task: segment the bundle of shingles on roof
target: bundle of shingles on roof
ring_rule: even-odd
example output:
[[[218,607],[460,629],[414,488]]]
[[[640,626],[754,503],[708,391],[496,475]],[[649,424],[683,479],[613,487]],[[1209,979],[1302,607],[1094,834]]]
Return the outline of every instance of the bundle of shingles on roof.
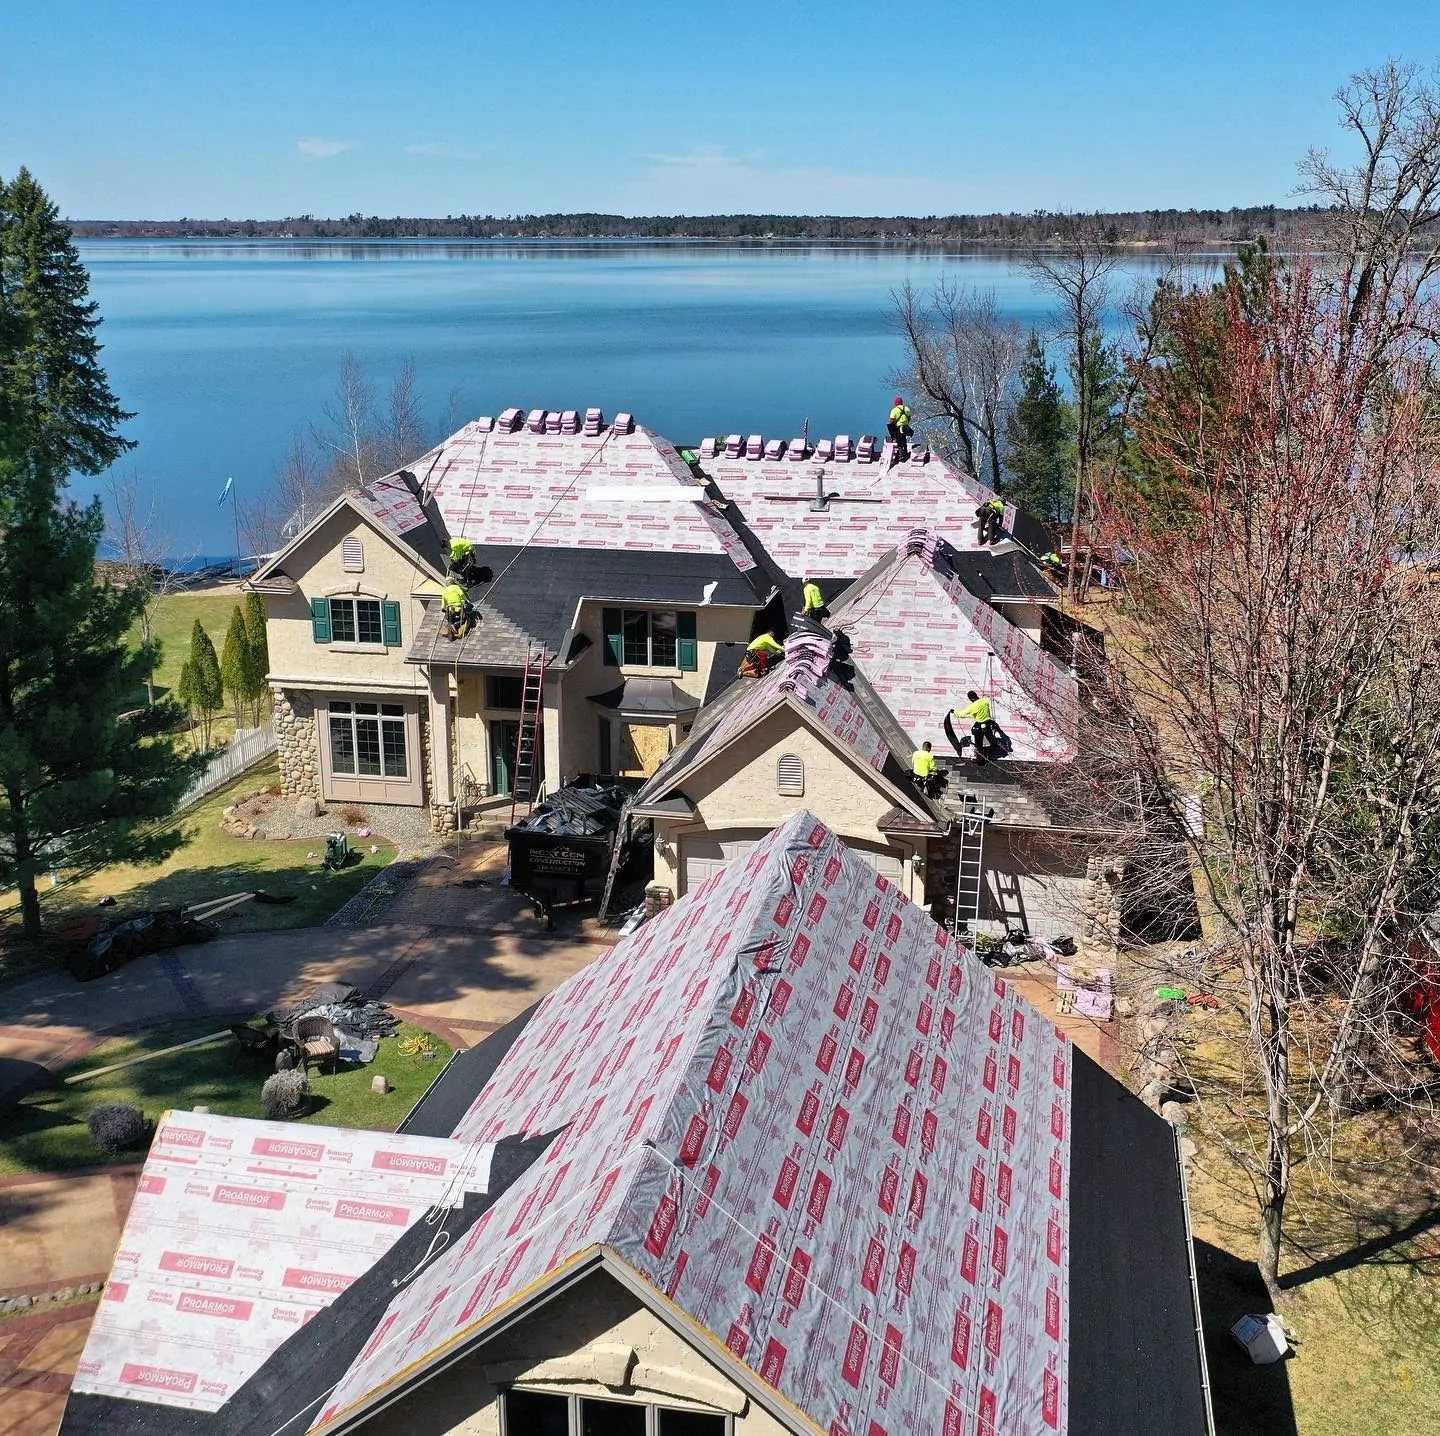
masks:
[[[587,1328],[574,1304],[606,1282],[689,1349],[700,1369],[690,1408],[728,1413],[737,1432],[908,1433],[1204,1433],[1208,1424],[1180,1174],[1173,1133],[811,815],[802,811],[722,873],[611,949],[494,1037],[454,1061],[396,1136],[169,1113],[160,1126],[71,1395],[63,1432],[494,1431],[494,1403],[519,1368],[572,1352]],[[523,1362],[499,1360],[507,1332],[531,1331]],[[653,1379],[627,1363],[613,1381]],[[535,1350],[544,1330],[557,1350]]]

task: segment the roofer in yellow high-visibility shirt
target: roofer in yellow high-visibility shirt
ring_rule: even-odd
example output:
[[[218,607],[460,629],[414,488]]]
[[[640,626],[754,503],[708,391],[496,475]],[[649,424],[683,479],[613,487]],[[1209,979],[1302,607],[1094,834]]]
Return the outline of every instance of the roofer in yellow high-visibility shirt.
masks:
[[[829,617],[829,611],[821,590],[816,582],[811,578],[804,583],[802,594],[802,618],[819,623]]]
[[[988,734],[988,730],[993,721],[990,699],[981,696],[974,690],[968,690],[967,697],[970,701],[966,707],[954,710],[954,717],[961,720],[968,720],[972,723],[971,738],[973,754],[977,762],[984,763],[984,748]]]
[[[784,646],[777,641],[773,631],[764,631],[748,643],[739,671],[741,676],[759,677],[768,671],[784,655]]]
[[[945,777],[934,755],[931,742],[927,740],[912,754],[912,774],[917,784],[926,795],[933,797],[937,796],[943,787]]]

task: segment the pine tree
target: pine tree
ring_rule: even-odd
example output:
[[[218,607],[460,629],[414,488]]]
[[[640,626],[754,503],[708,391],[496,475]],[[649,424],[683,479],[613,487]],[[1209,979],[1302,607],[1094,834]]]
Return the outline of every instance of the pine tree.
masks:
[[[223,646],[220,668],[224,689],[230,696],[234,709],[237,730],[244,726],[244,706],[251,698],[254,687],[254,665],[242,608],[237,604],[233,610]]]
[[[197,706],[195,670],[193,662],[188,658],[183,664],[173,696],[176,703],[183,711],[186,717],[188,730],[193,744],[196,710]]]
[[[213,715],[223,707],[224,697],[220,664],[213,644],[198,618],[192,626],[189,666],[192,670],[192,700],[199,714],[202,733],[202,749],[208,749],[211,744]]]
[[[261,705],[269,690],[268,677],[269,668],[267,614],[265,602],[259,594],[252,592],[247,594],[244,607],[245,623],[253,669],[252,674],[252,696],[255,726],[259,726]]]
[[[168,817],[191,780],[194,763],[180,756],[165,731],[178,715],[165,703],[121,721],[154,658],[150,648],[130,652],[125,639],[143,604],[142,592],[96,581],[95,558],[104,523],[100,503],[82,507],[63,496],[71,473],[98,474],[130,447],[117,428],[126,419],[98,362],[98,313],[88,296],[88,279],[56,210],[30,175],[23,170],[12,183],[0,182],[0,882],[17,885],[25,934],[35,938],[42,930],[36,877],[54,867],[91,869],[113,861],[158,862],[184,841],[181,833],[156,821]]]
[[[1020,392],[1007,424],[1008,474],[1004,493],[1026,510],[1051,523],[1060,524],[1069,518],[1072,489],[1074,414],[1057,381],[1055,369],[1048,359],[1038,334],[1030,332],[1020,369]]]

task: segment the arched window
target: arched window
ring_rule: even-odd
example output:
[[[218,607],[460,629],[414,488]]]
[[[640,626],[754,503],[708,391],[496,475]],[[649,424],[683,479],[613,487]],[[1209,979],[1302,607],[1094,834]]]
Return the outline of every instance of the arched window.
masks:
[[[777,791],[780,796],[788,796],[799,797],[804,795],[804,761],[796,754],[787,753],[780,756],[777,765]]]

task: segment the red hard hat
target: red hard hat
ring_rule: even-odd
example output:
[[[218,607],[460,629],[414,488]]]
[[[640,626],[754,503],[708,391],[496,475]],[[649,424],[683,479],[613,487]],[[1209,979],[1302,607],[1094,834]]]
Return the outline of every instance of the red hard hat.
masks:
[[[895,396],[894,403],[897,404],[902,404],[904,401],[903,396]]]

